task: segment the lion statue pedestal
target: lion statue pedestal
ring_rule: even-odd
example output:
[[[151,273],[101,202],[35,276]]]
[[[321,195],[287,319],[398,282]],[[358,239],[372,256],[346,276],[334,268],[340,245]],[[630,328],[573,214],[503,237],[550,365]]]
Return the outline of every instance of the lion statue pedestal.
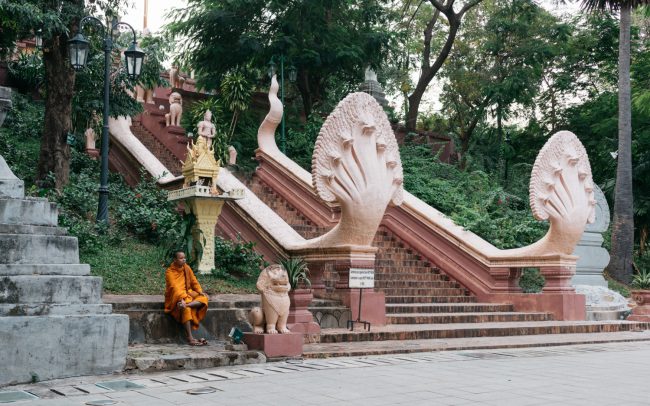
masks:
[[[261,350],[269,357],[275,357],[298,356],[302,355],[303,345],[303,335],[298,333],[291,333],[286,325],[289,312],[290,302],[288,294],[290,287],[287,272],[281,265],[271,265],[263,270],[260,274],[256,286],[261,295],[261,307],[254,307],[249,314],[249,320],[253,328],[253,333],[244,333],[243,341],[248,345],[249,349]]]

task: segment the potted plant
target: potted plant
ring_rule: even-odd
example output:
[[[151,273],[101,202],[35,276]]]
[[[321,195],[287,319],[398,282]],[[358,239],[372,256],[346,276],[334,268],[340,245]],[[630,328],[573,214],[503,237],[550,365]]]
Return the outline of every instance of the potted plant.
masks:
[[[628,320],[650,322],[650,270],[645,269],[641,270],[637,269],[637,273],[633,277],[631,284],[632,289],[631,293],[633,299],[637,305],[632,311],[632,315],[628,317]]]
[[[312,342],[316,338],[312,336],[320,333],[320,327],[313,321],[313,315],[309,312],[308,307],[312,301],[313,297],[307,264],[303,258],[297,257],[291,257],[280,262],[287,272],[291,290],[289,293],[290,303],[289,315],[287,322],[287,326],[291,331],[305,334],[307,342]]]

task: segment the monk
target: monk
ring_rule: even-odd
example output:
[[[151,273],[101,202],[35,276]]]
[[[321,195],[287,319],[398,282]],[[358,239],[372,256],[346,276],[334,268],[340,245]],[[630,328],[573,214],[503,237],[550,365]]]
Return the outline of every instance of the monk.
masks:
[[[208,297],[203,291],[191,268],[186,263],[186,258],[185,253],[181,251],[177,251],[174,256],[174,260],[166,271],[165,312],[172,315],[177,321],[183,325],[186,331],[187,338],[189,345],[196,346],[208,345],[207,341],[203,338],[196,340],[192,334],[192,330],[198,330],[200,321],[205,317],[208,306]]]

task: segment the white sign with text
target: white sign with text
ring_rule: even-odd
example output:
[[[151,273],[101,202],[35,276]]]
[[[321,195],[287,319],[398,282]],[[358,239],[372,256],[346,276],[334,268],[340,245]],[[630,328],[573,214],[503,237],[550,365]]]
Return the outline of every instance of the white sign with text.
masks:
[[[374,288],[374,276],[375,272],[374,269],[354,268],[349,268],[349,288]]]

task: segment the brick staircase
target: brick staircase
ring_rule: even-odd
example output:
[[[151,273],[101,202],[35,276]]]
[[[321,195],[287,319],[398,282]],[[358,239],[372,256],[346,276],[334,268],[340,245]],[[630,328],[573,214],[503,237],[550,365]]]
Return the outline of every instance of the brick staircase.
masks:
[[[132,132],[141,143],[160,160],[165,167],[170,170],[173,175],[178,176],[181,174],[182,164],[180,160],[170,151],[148,130],[144,126],[141,122],[133,120],[133,124],[130,128]]]

